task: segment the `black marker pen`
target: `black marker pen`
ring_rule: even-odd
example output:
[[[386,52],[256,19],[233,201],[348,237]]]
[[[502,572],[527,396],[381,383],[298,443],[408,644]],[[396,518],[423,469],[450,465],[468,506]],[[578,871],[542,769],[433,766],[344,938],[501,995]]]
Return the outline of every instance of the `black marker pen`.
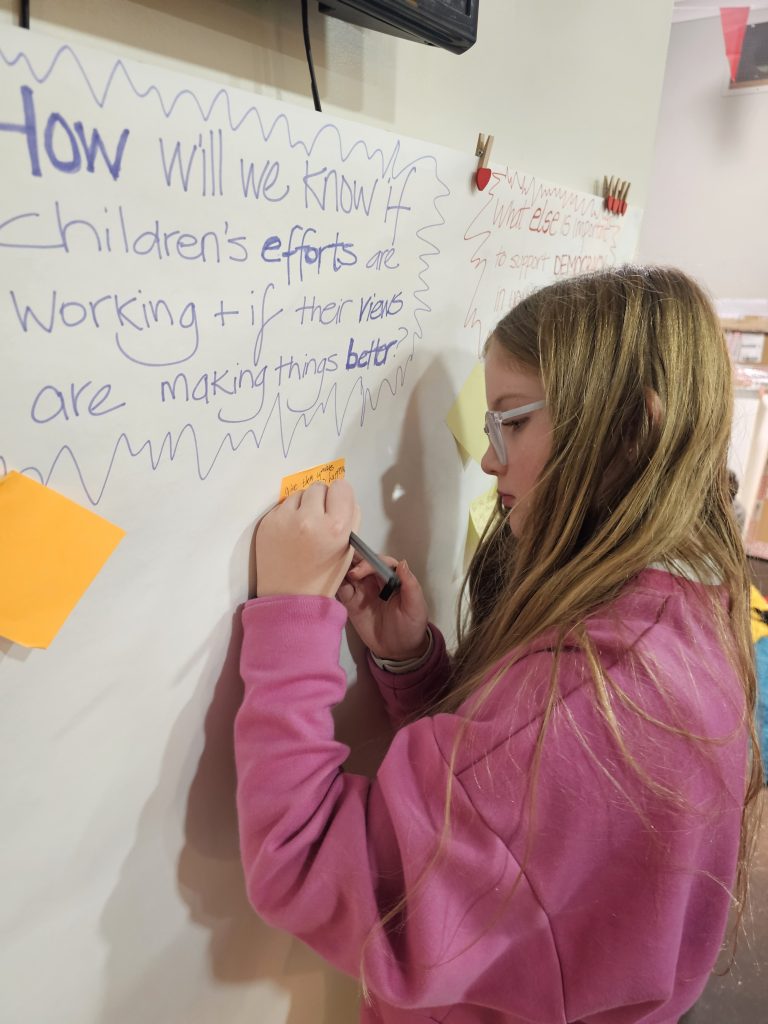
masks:
[[[379,594],[379,598],[386,601],[401,587],[401,581],[396,572],[391,568],[352,531],[349,538],[349,543],[372,567],[375,571],[386,583]]]

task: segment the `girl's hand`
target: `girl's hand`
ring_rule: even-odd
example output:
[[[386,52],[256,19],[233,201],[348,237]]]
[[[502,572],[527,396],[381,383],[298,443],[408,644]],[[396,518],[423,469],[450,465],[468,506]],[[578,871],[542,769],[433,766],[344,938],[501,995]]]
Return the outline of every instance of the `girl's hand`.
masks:
[[[421,586],[404,561],[399,562],[385,555],[382,560],[396,569],[401,580],[401,586],[387,602],[377,596],[384,585],[368,562],[361,560],[352,566],[338,590],[336,597],[346,608],[351,623],[361,639],[376,657],[385,659],[405,660],[420,656],[426,651],[428,644],[427,628],[428,612]]]
[[[327,486],[319,481],[304,491],[293,494],[264,517],[257,528],[255,542],[256,574],[256,593],[258,597],[278,595],[316,595],[334,597],[351,563],[354,552],[349,543],[350,532],[357,530],[360,519],[360,511],[350,484],[344,480],[338,480]]]

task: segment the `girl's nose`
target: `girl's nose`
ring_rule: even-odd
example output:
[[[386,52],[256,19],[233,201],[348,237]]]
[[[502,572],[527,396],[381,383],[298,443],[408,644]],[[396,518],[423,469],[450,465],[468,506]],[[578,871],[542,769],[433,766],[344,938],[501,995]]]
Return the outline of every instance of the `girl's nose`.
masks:
[[[481,469],[488,475],[500,476],[504,470],[492,445],[489,443],[485,453],[481,460]]]

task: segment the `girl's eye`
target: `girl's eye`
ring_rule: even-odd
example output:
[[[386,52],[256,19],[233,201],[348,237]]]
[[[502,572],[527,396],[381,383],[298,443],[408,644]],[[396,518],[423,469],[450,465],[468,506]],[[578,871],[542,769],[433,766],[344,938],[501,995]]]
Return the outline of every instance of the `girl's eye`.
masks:
[[[519,430],[523,426],[528,422],[527,418],[520,419],[509,421],[503,425],[515,431]]]

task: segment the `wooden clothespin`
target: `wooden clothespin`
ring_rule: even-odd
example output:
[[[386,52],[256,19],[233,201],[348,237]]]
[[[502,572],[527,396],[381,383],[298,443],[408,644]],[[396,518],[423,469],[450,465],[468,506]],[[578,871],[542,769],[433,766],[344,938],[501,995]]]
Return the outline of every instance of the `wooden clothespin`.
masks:
[[[612,176],[610,179],[604,176],[603,181],[603,195],[605,208],[616,215],[625,215],[627,208],[627,197],[631,183]]]
[[[613,177],[607,178],[603,174],[603,205],[611,214],[613,211],[613,188],[615,179]]]
[[[478,166],[475,175],[475,183],[478,190],[484,190],[490,180],[491,174],[488,164],[494,137],[492,135],[484,136],[481,132],[478,137],[475,155],[479,158]]]
[[[623,189],[619,197],[620,208],[618,212],[622,215],[625,215],[628,207],[627,198],[631,184],[629,181],[625,181]]]

